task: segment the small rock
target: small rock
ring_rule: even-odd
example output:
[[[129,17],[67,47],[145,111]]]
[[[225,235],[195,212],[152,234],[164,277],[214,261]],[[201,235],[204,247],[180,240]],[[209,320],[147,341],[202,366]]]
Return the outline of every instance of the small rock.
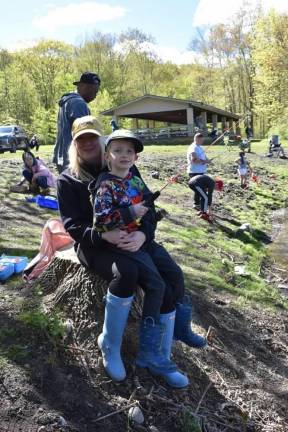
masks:
[[[246,276],[250,276],[250,272],[248,272],[245,268],[245,266],[236,265],[234,268],[234,270],[235,274],[241,276],[245,277]]]
[[[66,427],[68,425],[66,420],[61,416],[59,416],[58,420],[58,424],[62,427]]]
[[[155,171],[151,172],[151,177],[155,179],[159,179],[159,175],[160,175],[158,171]]]
[[[39,413],[43,413],[44,412],[44,408],[40,407],[39,407],[38,411]]]
[[[73,324],[72,320],[69,320],[69,319],[65,321],[64,326],[65,330],[67,335],[71,335],[73,331]]]
[[[159,431],[156,427],[152,425],[153,426],[149,426],[148,430],[150,431],[148,432],[159,432]]]
[[[38,432],[44,432],[46,430],[45,426],[42,426],[38,428],[37,431]]]
[[[131,407],[129,410],[128,415],[130,419],[131,420],[136,423],[139,424],[143,424],[144,422],[144,417],[140,408],[136,406],[135,407]]]
[[[244,231],[250,231],[251,229],[251,224],[249,223],[243,223],[239,228],[239,230]]]

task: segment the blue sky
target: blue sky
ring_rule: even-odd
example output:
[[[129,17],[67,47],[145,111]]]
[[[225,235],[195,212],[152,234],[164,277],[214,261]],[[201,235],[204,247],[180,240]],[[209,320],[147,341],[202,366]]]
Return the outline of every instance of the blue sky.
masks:
[[[62,0],[24,0],[5,1],[1,8],[0,47],[12,50],[30,45],[39,38],[50,38],[62,40],[71,43],[75,43],[95,31],[111,33],[118,33],[130,27],[136,27],[155,37],[156,41],[156,53],[165,60],[170,60],[180,63],[188,62],[194,54],[187,51],[188,45],[197,30],[206,28],[215,23],[228,21],[241,5],[243,0],[180,0]],[[288,11],[288,3],[284,0],[262,0],[264,9],[274,8],[281,11]],[[259,0],[249,0],[254,5]]]
[[[171,46],[181,50],[186,50],[193,33],[192,24],[193,15],[199,0],[167,0],[163,1],[151,0],[96,0],[59,0],[40,3],[39,0],[15,0],[9,2],[5,1],[1,9],[0,46],[13,46],[13,44],[43,37],[52,37],[74,43],[78,38],[97,30],[104,32],[118,33],[130,27],[136,27],[154,36],[158,44]],[[41,20],[38,27],[34,18],[47,16],[50,10],[56,9],[63,14],[63,23],[65,19],[65,12],[64,7],[71,5],[84,6],[84,15],[89,15],[89,8],[95,16],[97,10],[85,6],[88,3],[101,4],[123,8],[123,12],[113,18],[97,22],[97,18],[92,22],[74,23],[70,26],[58,26],[52,30],[47,20],[47,27],[40,28]]]

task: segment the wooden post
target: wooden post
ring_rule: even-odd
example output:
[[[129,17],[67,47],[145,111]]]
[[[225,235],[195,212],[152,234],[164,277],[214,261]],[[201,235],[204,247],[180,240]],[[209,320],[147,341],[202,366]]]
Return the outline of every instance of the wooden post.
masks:
[[[221,119],[222,127],[222,131],[224,131],[227,127],[226,121],[226,117],[224,116],[222,116]]]
[[[133,119],[133,129],[138,129],[138,125],[137,122],[138,124],[138,119],[134,118]]]
[[[187,122],[188,136],[192,136],[194,131],[194,112],[192,107],[190,107],[186,109],[187,117]]]
[[[241,135],[241,129],[239,123],[238,123],[235,129],[237,129],[235,131],[237,135]],[[236,124],[238,122],[235,122],[235,126]]]
[[[202,111],[201,114],[202,123],[203,127],[203,131],[205,131],[206,133],[207,129],[207,113],[206,111]]]
[[[217,114],[212,114],[212,128],[213,130],[218,128],[218,118]]]

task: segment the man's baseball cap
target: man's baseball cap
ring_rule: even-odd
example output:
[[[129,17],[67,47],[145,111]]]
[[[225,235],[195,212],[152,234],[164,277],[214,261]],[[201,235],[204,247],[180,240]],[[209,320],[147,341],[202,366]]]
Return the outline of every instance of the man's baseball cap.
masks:
[[[194,137],[195,138],[205,137],[204,136],[201,132],[199,132],[195,134]]]
[[[106,150],[111,141],[116,140],[123,139],[131,141],[134,143],[136,153],[139,153],[143,151],[143,145],[141,141],[134,133],[129,130],[125,129],[117,129],[108,136],[105,146]]]
[[[100,77],[96,74],[88,71],[81,74],[80,80],[73,82],[74,85],[76,85],[80,83],[100,85],[101,81]]]
[[[75,119],[72,126],[72,139],[76,139],[82,135],[87,133],[91,133],[100,136],[102,135],[101,126],[101,125],[96,118],[90,115],[86,116],[85,116]]]

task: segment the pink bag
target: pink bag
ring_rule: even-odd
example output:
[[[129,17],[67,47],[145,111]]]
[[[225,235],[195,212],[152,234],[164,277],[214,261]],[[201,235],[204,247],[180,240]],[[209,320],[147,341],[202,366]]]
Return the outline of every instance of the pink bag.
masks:
[[[38,277],[45,269],[48,265],[52,259],[56,251],[58,251],[69,246],[72,246],[74,242],[70,235],[66,232],[62,223],[59,219],[53,218],[47,221],[43,229],[41,243],[39,252],[26,267],[23,272],[23,279],[28,282],[30,282]]]

